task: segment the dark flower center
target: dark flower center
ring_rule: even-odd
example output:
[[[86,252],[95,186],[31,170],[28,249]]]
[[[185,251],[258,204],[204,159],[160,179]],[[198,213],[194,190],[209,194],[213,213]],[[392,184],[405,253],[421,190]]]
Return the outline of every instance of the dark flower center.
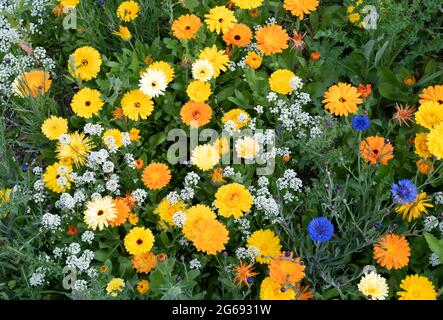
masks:
[[[86,104],[84,105],[89,107],[91,104],[91,102],[90,101],[86,101],[85,103]]]
[[[190,26],[187,26],[183,29],[188,30],[192,29],[191,28]]]
[[[342,103],[346,101],[342,96],[340,99],[339,97],[339,101]]]
[[[89,65],[88,64],[88,61],[85,59],[82,60],[82,65],[85,66]]]
[[[238,41],[239,40],[241,39],[240,35],[236,35],[235,34],[234,39]]]
[[[143,240],[139,239],[138,239],[136,243],[139,245],[141,245],[143,242]]]
[[[100,216],[104,214],[103,210],[99,210],[97,213],[98,216]]]
[[[142,105],[138,102],[137,101],[134,105],[135,108],[140,108],[141,106]]]

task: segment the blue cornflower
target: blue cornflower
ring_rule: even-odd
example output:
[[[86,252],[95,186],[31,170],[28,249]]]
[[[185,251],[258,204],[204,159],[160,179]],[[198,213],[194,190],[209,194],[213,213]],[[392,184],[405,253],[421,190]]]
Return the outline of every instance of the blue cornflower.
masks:
[[[102,6],[104,5],[106,0],[98,0],[98,4]]]
[[[310,238],[314,241],[322,242],[326,242],[330,240],[332,237],[334,233],[334,227],[332,223],[327,219],[323,217],[318,217],[311,220],[308,225],[308,231]]]
[[[417,195],[417,188],[413,182],[408,179],[402,179],[404,180],[400,180],[396,183],[391,184],[391,192],[393,196],[394,201],[399,202],[402,204],[411,203],[416,199]]]
[[[360,116],[356,115],[358,116],[354,116],[352,120],[352,125],[354,129],[355,130],[359,131],[363,131],[367,130],[370,126],[370,121],[368,117],[366,115]]]
[[[28,169],[27,165],[23,165],[22,164],[21,169],[23,172],[27,171],[27,167]]]

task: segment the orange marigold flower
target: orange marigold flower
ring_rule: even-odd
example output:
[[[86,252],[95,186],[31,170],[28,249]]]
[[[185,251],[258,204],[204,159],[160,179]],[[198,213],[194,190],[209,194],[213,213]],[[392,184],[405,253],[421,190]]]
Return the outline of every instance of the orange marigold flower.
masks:
[[[143,160],[140,158],[139,158],[135,160],[135,169],[139,170],[143,168],[144,164]]]
[[[115,227],[119,226],[126,222],[129,216],[130,210],[130,209],[126,202],[124,198],[118,198],[113,200],[115,207],[117,210],[117,216],[114,220],[110,221],[109,222],[110,226]]]
[[[211,119],[212,115],[212,109],[208,104],[201,102],[188,101],[181,109],[180,114],[182,120],[185,124],[190,126],[193,128],[197,128],[205,125],[209,123]]]
[[[130,135],[130,140],[133,142],[139,142],[141,137],[140,134],[140,130],[135,128],[132,128],[129,133]]]
[[[413,86],[416,82],[416,80],[414,76],[413,75],[410,75],[406,76],[403,80],[404,84],[407,86]]]
[[[73,225],[69,225],[67,228],[67,232],[66,230],[67,235],[72,236],[74,236],[78,234],[78,229],[77,227]]]
[[[235,276],[233,280],[234,284],[236,284],[239,288],[241,287],[243,283],[249,287],[251,286],[252,282],[250,277],[253,277],[259,273],[253,272],[254,268],[252,262],[247,265],[240,261],[240,263],[234,267]]]
[[[359,109],[357,105],[363,103],[363,101],[360,97],[360,94],[355,87],[349,84],[340,82],[336,85],[332,85],[324,94],[324,100],[321,101],[324,103],[324,108],[328,110],[333,114],[337,116],[347,116],[354,113]]]
[[[432,161],[429,159],[419,159],[416,163],[417,168],[421,174],[427,175],[431,172],[434,171],[434,167]]]
[[[127,192],[125,196],[125,197],[122,198],[130,209],[134,208],[135,204],[136,201],[134,197],[133,197],[131,192]]]
[[[181,40],[187,40],[194,39],[196,35],[202,24],[200,18],[193,14],[187,14],[181,16],[172,23],[171,29],[175,37]]]
[[[261,66],[263,58],[260,55],[253,51],[249,51],[247,54],[247,56],[244,62],[250,67],[255,70],[259,68]]]
[[[279,25],[275,24],[270,24],[259,29],[256,33],[257,46],[259,50],[263,52],[267,56],[274,53],[281,53],[284,49],[288,48],[289,37],[285,29]]]
[[[380,163],[387,166],[388,161],[394,158],[393,149],[392,145],[387,141],[386,141],[384,137],[376,136],[370,136],[361,142],[360,147],[360,153],[363,158],[364,159],[369,162],[373,165]]]
[[[171,172],[167,165],[160,163],[153,162],[146,167],[143,172],[142,176],[142,180],[146,187],[152,190],[157,190],[162,188],[169,184],[171,177]]]
[[[359,84],[357,88],[357,90],[360,94],[361,97],[364,98],[368,97],[371,93],[372,89],[371,88],[371,84],[365,84],[367,85]]]
[[[313,51],[312,53],[311,51],[310,58],[312,61],[316,61],[320,60],[320,58],[321,56],[319,51]]]
[[[289,162],[291,158],[291,156],[290,155],[286,155],[282,157],[282,160],[285,162]]]
[[[131,213],[128,218],[129,223],[132,225],[136,225],[138,223],[139,219],[137,215],[138,214]]]
[[[422,93],[419,95],[420,99],[419,101],[421,105],[422,104],[426,102],[435,102],[440,104],[443,105],[443,85],[437,85],[435,86],[430,86],[424,89]]]
[[[386,267],[387,270],[396,269],[400,269],[407,265],[409,261],[410,251],[409,243],[404,236],[399,236],[392,233],[386,235],[382,237],[378,243],[374,245],[373,252],[374,250],[374,258],[382,267]]]
[[[309,285],[305,286],[301,286],[300,284],[295,284],[297,285],[293,286],[293,289],[295,293],[295,300],[309,300],[314,296],[314,292],[310,289],[309,290]]]
[[[319,0],[284,0],[284,4],[283,6],[286,10],[290,11],[293,16],[297,16],[300,19],[304,19],[304,15],[306,14],[310,14],[311,12],[316,10],[319,4]]]
[[[131,263],[133,267],[137,273],[148,273],[156,267],[157,259],[155,255],[151,252],[147,252],[147,253],[138,254],[133,256],[131,259]]]
[[[284,255],[280,255],[272,260],[269,266],[269,276],[275,281],[282,285],[285,285],[289,284],[293,286],[297,283],[304,278],[305,274],[304,272],[305,266],[302,262],[300,258],[293,259],[292,257],[285,257]]]
[[[246,25],[241,23],[238,23],[233,26],[228,32],[223,35],[223,39],[226,43],[228,45],[235,45],[239,47],[245,47],[249,45],[253,36],[251,29]]]
[[[212,182],[216,184],[221,184],[225,182],[224,176],[223,173],[223,168],[215,168],[210,175],[211,177]]]
[[[123,111],[121,107],[116,107],[113,112],[113,117],[116,119],[121,119],[125,118],[125,114],[124,116]]]
[[[33,70],[23,74],[16,78],[13,84],[14,90],[18,95],[23,96],[29,97],[30,96],[35,97],[40,94],[42,95],[46,93],[50,88],[52,84],[51,76],[47,71],[41,70]]]
[[[163,262],[167,260],[168,257],[166,253],[161,253],[157,255],[157,259],[159,262]]]

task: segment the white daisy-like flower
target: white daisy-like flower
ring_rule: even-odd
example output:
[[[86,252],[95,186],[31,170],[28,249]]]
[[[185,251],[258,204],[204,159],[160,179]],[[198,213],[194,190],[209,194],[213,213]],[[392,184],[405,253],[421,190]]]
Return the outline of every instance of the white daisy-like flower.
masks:
[[[215,72],[214,67],[207,59],[202,59],[195,61],[192,66],[192,74],[194,79],[197,80],[205,82],[211,80],[214,75]]]
[[[371,272],[364,275],[358,285],[359,291],[369,300],[384,300],[388,295],[388,291],[389,289],[385,278],[382,277],[375,272]]]
[[[151,98],[157,97],[164,94],[167,87],[167,80],[166,76],[163,72],[159,70],[151,69],[142,74],[139,85],[140,89],[143,93],[147,95]]]

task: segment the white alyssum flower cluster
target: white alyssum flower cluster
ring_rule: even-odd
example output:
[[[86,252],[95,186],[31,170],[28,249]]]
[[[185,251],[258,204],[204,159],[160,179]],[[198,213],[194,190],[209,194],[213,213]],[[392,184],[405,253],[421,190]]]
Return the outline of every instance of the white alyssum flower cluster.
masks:
[[[287,202],[292,202],[298,198],[291,192],[295,192],[298,193],[302,191],[302,189],[303,185],[301,179],[297,178],[297,173],[292,169],[287,169],[284,173],[283,177],[278,178],[276,182],[277,186],[280,191],[286,191],[286,192],[283,197],[284,201]]]
[[[43,214],[40,220],[41,230],[44,231],[49,231],[54,232],[58,230],[61,230],[61,218],[60,216],[56,214],[52,214],[48,212],[44,214]]]
[[[201,269],[201,266],[202,268],[200,261],[198,259],[194,259],[190,261],[189,265],[190,269]]]

